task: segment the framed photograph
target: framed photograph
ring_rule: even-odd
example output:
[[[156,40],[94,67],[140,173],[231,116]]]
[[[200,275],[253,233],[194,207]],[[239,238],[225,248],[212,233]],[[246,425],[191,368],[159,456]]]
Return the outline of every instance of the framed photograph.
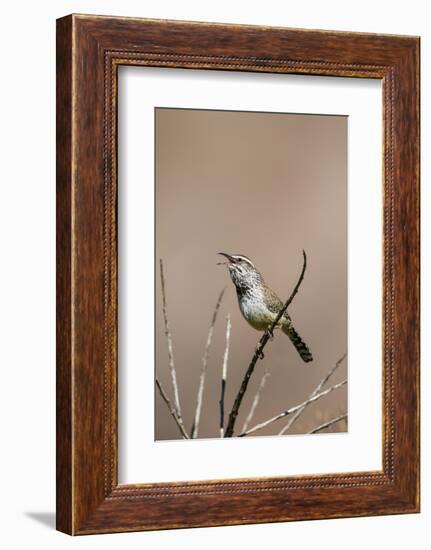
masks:
[[[57,528],[68,535],[419,512],[419,37],[108,17],[72,15],[57,20]]]

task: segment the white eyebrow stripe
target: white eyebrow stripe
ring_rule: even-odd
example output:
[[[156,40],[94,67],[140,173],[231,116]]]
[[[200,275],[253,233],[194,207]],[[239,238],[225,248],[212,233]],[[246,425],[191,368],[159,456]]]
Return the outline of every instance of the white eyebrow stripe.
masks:
[[[253,263],[252,263],[250,259],[242,255],[232,255],[232,257],[236,259],[245,261],[246,262],[254,268],[255,267]]]

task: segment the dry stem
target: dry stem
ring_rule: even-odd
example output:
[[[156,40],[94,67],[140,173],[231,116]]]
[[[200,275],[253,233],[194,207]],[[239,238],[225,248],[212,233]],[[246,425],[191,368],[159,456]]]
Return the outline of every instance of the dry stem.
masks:
[[[197,396],[196,406],[194,419],[191,431],[191,438],[197,438],[199,425],[203,398],[203,394],[210,347],[211,345],[214,328],[217,318],[218,313],[225,290],[223,288],[218,298],[212,318],[208,334],[201,370],[199,386]]]
[[[189,437],[180,418],[179,419],[178,414],[161,385],[158,379],[156,377],[156,385],[159,391],[162,398],[166,404],[182,435],[183,439],[189,439]]]
[[[168,351],[169,368],[171,376],[171,380],[174,397],[175,409],[177,417],[185,432],[185,430],[182,418],[176,372],[174,361],[172,339],[169,324],[167,310],[167,305],[165,283],[163,264],[163,260],[160,258],[160,269],[161,283],[162,299],[165,333],[167,343]]]
[[[244,423],[242,428],[242,432],[246,431],[254,415],[256,409],[259,402],[260,396],[265,386],[266,380],[270,373],[268,369],[266,369],[261,379],[259,387],[256,393],[254,398],[249,412]]]
[[[322,424],[316,428],[308,432],[308,434],[314,434],[319,432],[333,425],[334,424],[343,420],[347,420],[347,414],[343,414],[333,419]]]
[[[334,367],[330,370],[320,382],[310,395],[309,399],[313,397],[318,394],[326,383],[336,370],[346,357],[345,353],[336,363]],[[298,418],[304,411],[307,405],[303,405],[305,406],[300,409],[292,416],[290,418],[286,425],[281,430],[278,435],[282,435],[287,432]],[[241,431],[245,431],[244,429]]]
[[[341,382],[323,391],[308,399],[304,402],[300,404],[290,408],[267,420],[251,428],[245,432],[239,433],[239,437],[245,436],[255,432],[269,425],[290,414],[294,413],[303,407],[319,399],[337,389],[343,386],[347,383],[347,378]]]
[[[228,314],[226,320],[226,342],[222,369],[221,392],[221,396],[219,404],[220,406],[220,437],[224,437],[224,405],[226,384],[229,350],[230,342],[231,322],[230,318],[230,314]]]

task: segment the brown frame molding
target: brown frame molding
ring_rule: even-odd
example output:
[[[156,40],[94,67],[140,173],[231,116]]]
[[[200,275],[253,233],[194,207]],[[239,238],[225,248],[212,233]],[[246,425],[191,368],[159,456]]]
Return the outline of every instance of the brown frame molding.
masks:
[[[250,523],[419,512],[419,38],[413,37],[216,24],[74,15],[57,20],[57,529],[70,534],[79,534]],[[117,475],[117,272],[116,209],[117,187],[117,66],[125,64],[223,70],[374,78],[383,80],[384,124],[384,192],[383,339],[383,471],[198,482],[119,485]]]

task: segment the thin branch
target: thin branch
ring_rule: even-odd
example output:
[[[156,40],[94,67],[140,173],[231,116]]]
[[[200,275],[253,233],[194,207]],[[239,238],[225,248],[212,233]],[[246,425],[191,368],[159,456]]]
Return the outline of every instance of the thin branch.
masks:
[[[156,385],[159,391],[162,398],[168,407],[169,411],[177,425],[182,435],[183,439],[189,439],[189,437],[180,418],[179,419],[178,414],[162,387],[158,379],[156,379]]]
[[[311,398],[318,394],[322,389],[326,383],[343,361],[346,357],[347,354],[345,354],[336,362],[335,366],[331,369],[329,371],[310,395],[309,398]],[[282,435],[287,432],[298,418],[304,411],[307,405],[304,405],[304,407],[300,409],[292,416],[290,418],[286,425],[281,430],[278,435]]]
[[[228,423],[225,434],[225,437],[231,437],[233,436],[236,419],[245,393],[247,389],[249,381],[256,365],[258,359],[263,359],[264,356],[263,351],[269,339],[273,337],[273,332],[279,321],[284,314],[296,295],[303,280],[306,268],[306,254],[303,250],[303,267],[297,283],[292,293],[281,309],[271,325],[264,333],[260,340],[252,359],[246,372],[230,413]]]
[[[256,393],[254,398],[249,412],[244,423],[242,428],[242,432],[246,431],[253,417],[259,402],[260,396],[266,384],[266,380],[270,374],[269,370],[266,369],[261,379],[259,387]]]
[[[174,397],[175,409],[177,416],[184,429],[184,424],[182,418],[176,372],[174,361],[172,340],[167,311],[167,306],[165,282],[163,266],[163,260],[160,258],[160,267],[161,287],[165,334],[168,350],[168,357],[171,380]]]
[[[221,292],[219,296],[216,304],[208,334],[201,370],[199,386],[197,396],[196,406],[194,419],[191,431],[191,438],[196,438],[198,434],[198,430],[199,426],[205,380],[210,348],[215,325],[223,296],[225,291],[225,287]]]
[[[230,314],[228,314],[226,320],[226,342],[222,369],[221,392],[221,397],[219,402],[220,408],[220,437],[224,437],[224,408],[225,394],[227,374],[228,361],[230,342],[231,323]]]
[[[344,414],[322,424],[316,428],[308,432],[308,434],[315,434],[333,425],[334,424],[343,420],[347,420],[347,414]]]
[[[319,399],[337,389],[343,386],[347,383],[347,378],[341,382],[317,394],[313,397],[308,399],[304,402],[291,408],[286,410],[271,418],[251,428],[245,432],[239,433],[239,437],[245,436],[255,432],[269,425],[290,414],[294,413],[298,410],[307,405]]]

